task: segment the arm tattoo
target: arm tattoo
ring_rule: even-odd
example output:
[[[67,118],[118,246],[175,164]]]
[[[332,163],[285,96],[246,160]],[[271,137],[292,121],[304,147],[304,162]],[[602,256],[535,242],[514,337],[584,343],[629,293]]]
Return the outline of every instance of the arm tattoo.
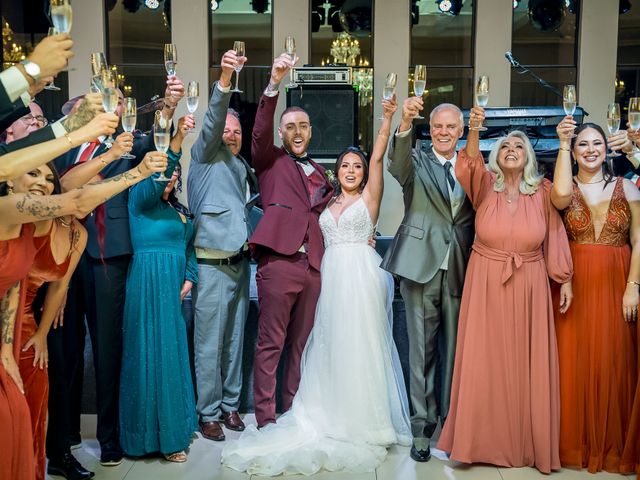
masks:
[[[103,180],[95,182],[89,185],[98,185],[121,181],[119,180],[124,179],[126,184],[130,181],[135,181],[139,177],[127,171],[123,173]]]
[[[90,122],[94,117],[96,113],[91,107],[88,101],[85,98],[76,112],[62,121],[63,125],[68,132],[74,131],[80,128]]]
[[[57,217],[57,212],[61,210],[62,206],[35,199],[30,194],[26,194],[23,199],[16,203],[16,209],[21,213],[25,213],[39,219],[45,219]]]
[[[7,344],[13,344],[14,338],[14,331],[15,319],[17,311],[17,307],[19,302],[19,282],[16,282],[7,292],[4,297],[0,301],[0,312],[1,334],[2,343]]]

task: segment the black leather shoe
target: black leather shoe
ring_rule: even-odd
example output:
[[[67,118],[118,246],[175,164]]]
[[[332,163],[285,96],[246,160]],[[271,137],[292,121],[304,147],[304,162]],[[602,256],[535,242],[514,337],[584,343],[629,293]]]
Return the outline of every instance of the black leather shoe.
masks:
[[[412,445],[410,455],[413,460],[417,462],[426,462],[430,460],[431,456],[429,445],[426,450],[418,450],[415,445]]]
[[[101,451],[100,464],[104,466],[116,466],[120,465],[123,461],[123,453],[121,448],[118,443],[109,442],[101,446]]]
[[[69,480],[80,480],[89,479],[94,477],[94,472],[89,471],[84,468],[71,453],[66,453],[59,459],[49,459],[47,471],[49,475],[61,476]]]

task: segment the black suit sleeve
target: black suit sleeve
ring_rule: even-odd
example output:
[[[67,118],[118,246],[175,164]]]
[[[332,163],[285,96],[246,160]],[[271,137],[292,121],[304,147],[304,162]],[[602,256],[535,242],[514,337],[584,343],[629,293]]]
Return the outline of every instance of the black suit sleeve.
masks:
[[[56,138],[51,126],[47,126],[34,132],[22,139],[14,141],[9,144],[3,143],[0,144],[0,156],[5,154],[11,152],[30,146],[50,140],[52,140]]]
[[[30,113],[30,109],[24,106],[24,104],[21,99],[20,99],[13,103],[14,109],[8,115],[0,119],[0,132],[3,132],[8,129],[11,125],[13,123],[21,117]]]
[[[2,82],[0,82],[0,119],[4,119],[8,115],[12,113],[14,109],[14,103],[10,99]]]

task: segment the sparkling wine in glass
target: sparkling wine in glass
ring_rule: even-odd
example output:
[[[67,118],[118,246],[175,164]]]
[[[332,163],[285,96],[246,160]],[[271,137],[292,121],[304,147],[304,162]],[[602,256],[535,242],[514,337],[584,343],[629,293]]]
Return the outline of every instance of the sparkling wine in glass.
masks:
[[[44,87],[45,90],[54,91],[60,91],[61,89],[57,86],[55,84],[55,77],[51,82]],[[51,36],[57,34],[57,30],[53,27],[49,27],[48,32],[48,36]]]
[[[294,62],[296,57],[296,50],[295,37],[288,35],[285,40],[285,51],[290,57],[292,62]],[[289,83],[284,86],[287,88],[295,88],[299,85],[293,81],[292,72],[290,69],[289,76]]]
[[[475,91],[475,97],[476,105],[484,108],[488,104],[490,87],[490,81],[488,76],[484,75],[480,75],[476,84]],[[486,131],[487,129],[485,126],[481,125],[477,127],[472,127],[473,130],[482,131]]]
[[[178,60],[177,49],[175,44],[164,44],[164,59],[165,67],[167,74],[171,76],[176,75],[176,71]]]
[[[67,34],[70,32],[72,25],[73,12],[69,0],[51,0],[50,7],[50,17],[57,34],[65,33]]]
[[[199,101],[199,82],[195,81],[190,81],[187,88],[187,109],[191,115],[197,110]],[[195,130],[191,128],[188,131],[189,134]]]
[[[616,134],[619,130],[621,118],[620,109],[620,105],[617,103],[613,103],[608,105],[607,112],[607,127],[610,135]],[[620,156],[620,154],[612,150],[607,155],[608,158],[614,158]]]
[[[123,111],[121,120],[123,129],[125,132],[132,133],[135,129],[137,117],[137,103],[135,98],[130,97],[126,97],[124,100]],[[121,156],[122,159],[133,159],[137,157],[128,152]]]
[[[242,41],[235,41],[234,44],[233,49],[237,57],[245,57],[245,43]],[[243,67],[243,62],[237,61],[234,70],[236,73],[236,77],[235,88],[230,92],[243,93],[239,88],[238,84],[239,74]]]
[[[114,74],[114,72],[107,67],[100,74],[100,82],[102,87],[101,92],[104,111],[108,113],[115,113],[117,109],[119,100],[119,96],[117,88],[117,83]],[[110,149],[114,140],[111,134],[103,143]]]
[[[633,97],[629,99],[628,112],[628,120],[630,125],[630,129],[636,131],[640,130],[640,97]]]
[[[413,85],[415,96],[422,97],[424,93],[426,86],[426,80],[427,74],[425,65],[416,65],[414,71],[414,78]],[[419,114],[414,119],[424,119],[424,117]]]
[[[155,114],[154,123],[154,143],[157,151],[166,153],[169,147],[170,141],[170,136],[171,120],[163,118],[161,111],[157,110]],[[155,178],[155,181],[166,182],[171,180],[164,175],[164,172],[161,172],[159,177]]]
[[[563,108],[566,116],[573,116],[577,105],[577,97],[576,90],[574,85],[565,85],[563,91]],[[577,135],[572,133],[571,138],[575,138]]]
[[[383,89],[383,100],[391,100],[395,92],[397,83],[397,73],[392,72],[387,75]],[[377,120],[384,120],[384,115],[381,115]]]
[[[95,52],[90,54],[90,61],[92,73],[91,82],[91,90],[96,93],[103,91],[102,79],[101,77],[102,71],[108,69],[104,53],[100,52]]]

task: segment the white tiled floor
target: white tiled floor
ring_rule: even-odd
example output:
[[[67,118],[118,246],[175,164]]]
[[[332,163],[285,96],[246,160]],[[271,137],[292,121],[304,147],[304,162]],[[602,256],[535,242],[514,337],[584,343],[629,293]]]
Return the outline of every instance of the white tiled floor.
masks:
[[[159,458],[148,458],[140,460],[126,460],[118,467],[102,467],[99,463],[99,447],[95,437],[95,415],[85,415],[82,419],[83,447],[72,452],[83,465],[96,473],[95,480],[249,480],[249,476],[224,468],[220,464],[220,453],[224,443],[205,440],[198,434],[190,447],[188,461],[183,464],[173,464]],[[357,474],[324,472],[310,477],[297,476],[277,477],[281,479],[348,480],[452,480],[460,479],[487,480],[530,480],[546,478],[561,480],[572,480],[635,479],[635,477],[603,473],[593,475],[583,471],[562,470],[549,476],[541,474],[534,468],[504,469],[486,465],[469,466],[450,462],[442,452],[433,449],[433,458],[428,463],[417,463],[410,459],[408,448],[396,446],[390,449],[386,460],[376,471],[368,474]],[[226,431],[227,438],[236,438],[240,433]],[[47,480],[58,480],[62,477],[47,476]],[[254,422],[253,415],[248,415],[245,421]]]

